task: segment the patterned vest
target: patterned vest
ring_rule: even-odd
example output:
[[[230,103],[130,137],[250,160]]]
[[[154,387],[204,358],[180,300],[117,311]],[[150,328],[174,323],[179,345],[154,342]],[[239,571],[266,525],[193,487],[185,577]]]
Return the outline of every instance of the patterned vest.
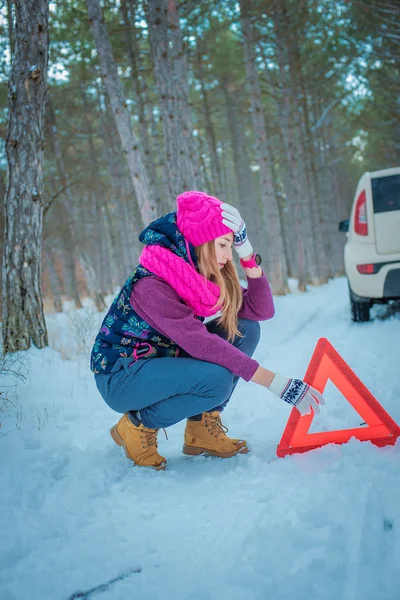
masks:
[[[95,373],[110,373],[117,361],[121,358],[132,358],[132,362],[141,359],[156,357],[177,357],[181,349],[172,340],[165,337],[143,320],[131,306],[130,301],[133,286],[142,278],[154,275],[139,264],[130,276],[113,302],[102,323],[101,329],[97,335],[91,353],[91,370]],[[185,240],[176,225],[176,213],[171,213],[150,224],[139,236],[140,241],[146,244],[157,244],[167,248],[188,261]],[[190,246],[191,258],[196,266],[197,260],[192,246]]]

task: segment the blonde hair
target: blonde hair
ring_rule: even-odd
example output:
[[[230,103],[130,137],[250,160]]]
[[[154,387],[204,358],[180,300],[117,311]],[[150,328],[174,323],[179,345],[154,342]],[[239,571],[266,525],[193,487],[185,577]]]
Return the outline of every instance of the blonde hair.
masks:
[[[220,290],[220,296],[217,304],[221,306],[222,314],[217,321],[223,328],[226,332],[228,341],[232,341],[236,335],[242,337],[237,327],[238,321],[237,315],[242,304],[242,293],[236,268],[233,261],[229,260],[221,270],[218,264],[215,251],[215,245],[214,241],[210,241],[194,248],[198,258],[199,272],[207,279],[219,286]]]

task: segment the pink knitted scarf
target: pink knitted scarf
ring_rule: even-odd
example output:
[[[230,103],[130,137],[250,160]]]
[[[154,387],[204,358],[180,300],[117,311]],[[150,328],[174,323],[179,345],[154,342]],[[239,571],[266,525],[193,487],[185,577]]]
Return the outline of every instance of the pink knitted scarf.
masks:
[[[186,304],[192,308],[196,315],[206,317],[214,315],[218,312],[219,307],[214,308],[219,299],[220,289],[217,285],[209,281],[196,271],[194,267],[168,249],[157,245],[151,245],[144,248],[140,256],[139,261],[142,266],[167,282],[173,288]]]

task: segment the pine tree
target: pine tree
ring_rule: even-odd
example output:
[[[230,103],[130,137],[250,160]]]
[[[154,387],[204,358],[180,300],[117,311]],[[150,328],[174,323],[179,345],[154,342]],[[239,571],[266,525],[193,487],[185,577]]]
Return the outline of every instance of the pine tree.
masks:
[[[11,74],[9,82],[9,123],[6,142],[8,165],[8,177],[5,201],[5,235],[3,265],[3,348],[5,353],[28,349],[32,341],[39,348],[46,346],[48,342],[41,292],[41,257],[43,206],[43,177],[44,119],[46,95],[49,39],[48,34],[48,0],[15,0],[15,43]]]

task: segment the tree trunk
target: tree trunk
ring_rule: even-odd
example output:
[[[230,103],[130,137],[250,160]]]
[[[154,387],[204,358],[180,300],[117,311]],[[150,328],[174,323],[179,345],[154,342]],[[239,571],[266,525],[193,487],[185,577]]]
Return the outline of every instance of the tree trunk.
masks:
[[[189,77],[187,51],[184,45],[178,9],[176,0],[168,0],[167,4],[170,47],[170,57],[172,65],[177,94],[182,133],[185,139],[189,151],[190,161],[194,174],[194,180],[197,186],[202,186],[203,180],[198,153],[196,147],[196,140],[193,134],[193,118],[189,87]]]
[[[191,111],[187,106],[186,90],[187,82],[183,80],[187,75],[182,67],[178,68],[173,59],[176,52],[176,38],[174,47],[171,41],[171,50],[168,28],[168,0],[148,0],[148,22],[151,52],[158,91],[162,116],[168,183],[170,208],[175,208],[175,201],[177,196],[186,190],[195,189],[197,185],[198,173],[193,154],[191,136],[192,138],[192,126],[188,115]]]
[[[140,71],[140,48],[136,37],[135,24],[135,9],[137,12],[137,2],[130,0],[121,0],[121,9],[124,25],[125,23],[125,37],[131,71],[132,86],[134,94],[136,111],[138,119],[140,136],[144,152],[143,155],[146,171],[149,178],[151,188],[155,194],[156,207],[161,208],[161,191],[158,186],[157,175],[154,162],[153,150],[150,138],[148,124],[148,117],[146,114],[146,104],[148,112],[152,112],[152,107],[145,95],[145,87],[144,78]]]
[[[246,125],[243,121],[243,115],[237,99],[238,91],[236,85],[230,85],[226,79],[221,78],[221,86],[225,104],[230,143],[230,152],[225,151],[224,185],[225,195],[229,203],[237,206],[246,222],[249,231],[258,251],[265,257],[268,255],[268,246],[266,238],[266,225],[264,217],[264,207],[259,204],[255,188],[249,160],[249,151],[245,134]],[[232,161],[230,159],[232,152]]]
[[[54,259],[54,253],[50,248],[46,248],[44,253],[46,268],[48,274],[51,296],[52,294],[53,305],[56,312],[62,312],[62,300],[61,285],[59,277],[55,266]]]
[[[82,308],[82,305],[78,288],[75,264],[75,248],[69,231],[69,227],[66,225],[60,228],[61,242],[60,260],[62,268],[64,288],[67,296],[72,299],[76,308]],[[68,223],[69,221],[69,215],[62,204],[60,207],[63,222]]]
[[[254,204],[255,201],[252,183],[250,176],[250,168],[248,156],[248,150],[245,142],[244,127],[242,121],[243,116],[237,104],[237,99],[238,89],[234,84],[230,84],[228,80],[221,78],[220,84],[225,103],[225,108],[230,141],[231,141],[232,154],[236,181],[236,203],[240,204],[245,198],[248,205]]]
[[[112,212],[109,208],[107,202],[112,202],[112,199],[108,199],[104,202],[101,201],[102,196],[100,188],[100,168],[94,141],[94,133],[89,115],[90,115],[88,99],[85,89],[81,86],[81,92],[84,109],[83,114],[86,130],[88,134],[88,150],[91,176],[91,193],[94,209],[98,216],[99,235],[95,239],[103,240],[103,244],[94,244],[95,250],[100,255],[109,254],[100,261],[100,273],[96,270],[98,276],[102,276],[104,284],[101,288],[103,295],[110,292],[113,285],[109,286],[107,281],[105,265],[111,263],[111,269],[108,273],[108,280],[111,282],[121,282],[123,278],[123,266],[118,256],[116,236],[114,232],[115,225],[112,216]],[[104,244],[106,239],[110,241],[109,245]]]
[[[13,4],[12,0],[7,0],[7,13],[8,31],[10,46],[10,53],[11,59],[13,58],[14,50],[14,23],[12,5]]]
[[[91,298],[95,301],[96,306],[100,312],[105,308],[105,302],[102,293],[95,279],[93,267],[89,258],[83,247],[79,242],[79,236],[76,230],[76,225],[74,217],[74,212],[75,200],[69,182],[69,178],[66,169],[63,155],[59,141],[58,130],[55,115],[50,100],[48,104],[49,108],[50,125],[52,145],[59,173],[60,180],[64,187],[64,193],[67,202],[63,204],[67,218],[67,227],[75,250],[78,254],[81,264],[84,268],[87,287]]]
[[[142,228],[142,222],[139,209],[138,204],[135,198],[135,192],[130,179],[127,175],[127,168],[126,164],[118,160],[118,151],[115,144],[116,136],[116,128],[115,121],[111,118],[107,118],[110,111],[109,105],[105,97],[106,113],[100,120],[100,127],[102,136],[106,143],[104,145],[104,156],[103,160],[109,165],[109,172],[112,183],[113,198],[117,204],[118,217],[117,226],[119,232],[118,236],[120,240],[129,240],[129,243],[123,243],[121,249],[123,258],[122,261],[124,266],[123,273],[123,277],[127,278],[127,274],[133,269],[132,261],[137,259],[141,251],[142,246],[138,239],[139,234]]]
[[[3,344],[5,353],[29,349],[31,340],[39,348],[46,346],[48,341],[41,294],[41,258],[43,207],[43,180],[42,173],[44,138],[43,133],[47,80],[48,54],[49,41],[48,34],[48,2],[44,0],[15,0],[16,23],[15,36],[15,49],[9,86],[9,122],[6,144],[8,163],[8,180],[5,201],[5,235],[3,269]]]
[[[130,121],[130,116],[123,95],[123,89],[118,74],[101,9],[99,0],[87,0],[88,12],[101,67],[103,81],[108,93],[113,114],[120,138],[123,152],[126,158],[132,182],[135,192],[142,220],[141,227],[149,223],[156,218],[157,210],[153,189],[151,190],[149,181],[142,155],[139,142],[133,132]]]
[[[269,278],[274,294],[284,294],[289,291],[287,281],[287,263],[285,254],[279,208],[275,193],[272,168],[272,156],[267,134],[259,79],[255,62],[252,26],[247,11],[248,3],[244,0],[240,0],[241,14],[241,21],[244,39],[244,49],[247,80],[250,94],[254,135],[256,142],[256,149],[259,166],[262,202],[266,214],[268,251],[267,261]]]
[[[280,73],[280,83],[282,99],[278,106],[278,113],[280,121],[285,152],[284,159],[284,184],[286,195],[286,204],[291,217],[290,229],[292,233],[286,243],[293,246],[292,252],[296,257],[296,276],[298,280],[298,288],[301,292],[306,290],[307,278],[306,258],[304,238],[304,216],[301,203],[302,202],[299,167],[296,154],[295,137],[295,130],[291,108],[290,95],[290,87],[284,54],[283,45],[279,30],[275,21],[276,54]]]
[[[324,147],[330,149],[320,158],[325,159],[323,175],[323,181],[325,185],[324,193],[321,196],[321,208],[324,215],[323,224],[329,251],[333,276],[343,271],[343,247],[346,240],[342,233],[338,231],[339,215],[339,206],[340,190],[339,186],[340,176],[338,176],[337,168],[340,163],[336,162],[342,160],[340,142],[336,140],[337,135],[337,130],[330,118],[322,129],[322,133],[324,142]]]
[[[303,175],[303,195],[305,199],[304,206],[306,213],[305,221],[310,224],[306,234],[310,240],[310,252],[314,268],[314,284],[326,283],[331,273],[328,259],[327,248],[328,235],[325,230],[321,204],[318,198],[317,189],[317,182],[314,159],[313,147],[310,135],[310,123],[305,84],[303,75],[302,60],[299,49],[300,42],[298,30],[293,26],[291,37],[290,49],[292,80],[296,85],[296,107],[294,107],[298,120],[297,128],[299,139],[299,146]]]
[[[203,65],[203,58],[201,52],[199,51],[197,63],[198,71],[198,77],[201,87],[205,124],[205,128],[208,140],[210,151],[211,167],[211,171],[213,179],[213,187],[212,192],[218,197],[223,200],[225,198],[225,194],[223,190],[221,166],[219,156],[218,157],[217,145],[214,127],[212,120],[211,110],[205,83],[205,79]],[[201,46],[201,42],[199,39],[197,44]]]
[[[103,208],[95,192],[89,192],[86,197],[87,205],[90,206],[91,218],[92,228],[91,226],[92,240],[85,244],[85,250],[84,254],[87,258],[86,262],[89,263],[88,259],[90,255],[90,264],[95,275],[95,286],[93,290],[95,294],[99,292],[102,297],[105,297],[112,287],[110,270],[111,266],[110,245],[105,226],[105,221],[103,213]],[[79,237],[86,239],[88,237],[84,234]],[[78,221],[82,220],[78,216]],[[80,256],[83,256],[81,251]]]
[[[68,298],[73,300],[77,308],[82,308],[81,302],[78,290],[78,286],[75,267],[76,255],[76,248],[69,229],[69,217],[63,202],[55,202],[50,200],[47,204],[44,213],[44,222],[45,228],[43,236],[43,240],[45,251],[56,247],[55,239],[57,239],[59,252],[58,255],[61,267],[61,276],[62,294]],[[47,182],[48,186],[48,196],[53,199],[57,198],[63,193],[55,188],[54,182]],[[50,128],[50,124],[46,118],[47,124],[46,134],[51,140]],[[53,210],[53,214],[48,213]]]

